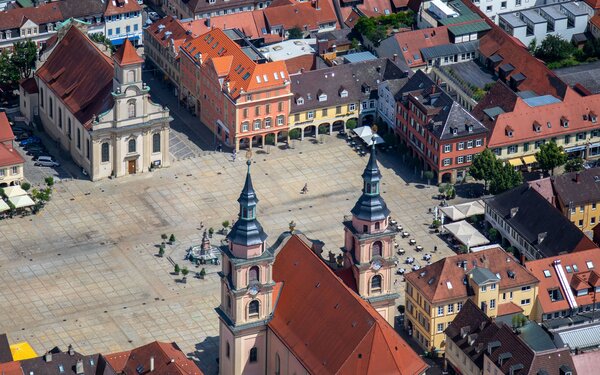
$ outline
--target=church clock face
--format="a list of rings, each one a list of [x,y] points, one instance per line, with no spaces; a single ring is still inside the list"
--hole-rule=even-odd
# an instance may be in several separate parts
[[[248,287],[248,291],[250,295],[255,296],[258,294],[259,290],[258,286],[255,285]]]
[[[376,271],[377,271],[382,268],[382,264],[381,260],[375,260],[374,262],[373,260],[371,267]]]

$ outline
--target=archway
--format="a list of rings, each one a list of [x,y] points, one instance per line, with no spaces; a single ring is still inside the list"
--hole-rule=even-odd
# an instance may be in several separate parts
[[[343,131],[344,129],[344,121],[340,120],[336,121],[332,124],[332,131]]]
[[[362,125],[364,126],[369,125],[369,126],[373,124],[374,122],[374,115],[370,114],[366,115],[362,118]]]
[[[309,125],[304,128],[304,137],[311,136],[316,136],[316,131],[317,129],[315,125]]]
[[[452,178],[452,174],[449,170],[448,172],[443,172],[441,175],[440,183],[450,183]]]

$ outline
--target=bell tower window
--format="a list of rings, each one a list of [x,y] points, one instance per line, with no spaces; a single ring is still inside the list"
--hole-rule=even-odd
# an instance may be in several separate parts
[[[380,230],[380,222],[376,222],[375,225],[375,230]]]
[[[250,302],[248,306],[248,318],[258,318],[259,314],[259,302],[258,300],[254,300]]]
[[[254,282],[259,282],[259,277],[260,273],[259,268],[258,266],[254,266],[250,268],[249,272],[248,283],[250,284]]]
[[[373,243],[372,248],[372,257],[381,256],[382,256],[382,243],[381,241],[377,241]]]
[[[376,275],[372,277],[371,282],[371,292],[381,292],[382,284],[382,279],[381,275]]]

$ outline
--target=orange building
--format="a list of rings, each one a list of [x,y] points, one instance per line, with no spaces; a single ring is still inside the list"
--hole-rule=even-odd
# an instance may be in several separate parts
[[[182,99],[190,105],[203,123],[213,131],[216,140],[237,150],[242,146],[251,148],[253,144],[276,144],[278,139],[287,136],[291,94],[289,77],[284,61],[268,62],[257,49],[250,45],[242,47],[228,37],[226,33],[220,29],[214,29],[206,33],[184,43],[180,62],[181,90]]]

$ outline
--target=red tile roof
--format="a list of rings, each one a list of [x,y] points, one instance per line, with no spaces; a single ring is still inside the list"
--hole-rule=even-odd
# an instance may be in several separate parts
[[[31,94],[38,93],[38,87],[34,77],[32,77],[22,80],[20,84],[27,93]]]
[[[392,9],[390,0],[366,0],[362,3],[355,6],[368,17],[375,17],[377,16],[386,15],[385,10],[389,11],[387,14],[392,14]]]
[[[524,311],[523,309],[512,302],[507,302],[509,303],[503,303],[498,305],[497,315],[500,316],[509,315],[518,313],[522,313]]]
[[[187,32],[189,29],[191,33],[191,21],[183,23],[181,21],[170,16],[166,16],[150,25],[146,30],[146,34],[155,40],[156,42],[164,47],[168,47],[170,39],[176,41],[183,40],[188,37]],[[177,48],[176,53],[179,52]],[[196,23],[197,21],[192,22]]]
[[[5,112],[0,112],[0,143],[5,142],[9,142],[13,140],[15,138],[9,121]]]
[[[51,3],[43,4],[37,7],[14,8],[0,12],[0,30],[6,30],[19,28],[24,23],[25,19],[28,19],[39,25],[53,22],[64,21],[64,18],[59,6],[55,1]]]
[[[107,6],[104,13],[105,16],[109,16],[126,13],[130,12],[141,11],[141,7],[136,0],[107,0]]]
[[[454,255],[440,260],[417,271],[408,273],[405,277],[429,302],[435,303],[442,301],[468,298],[467,287],[463,284],[466,274],[475,267],[488,268],[493,274],[500,274],[500,289],[507,289],[519,286],[537,284],[536,277],[518,263],[514,257],[499,247],[494,248],[474,253]],[[515,278],[508,277],[509,271],[514,272]],[[463,263],[467,270],[462,269]]]
[[[311,374],[418,374],[424,372],[427,366],[423,361],[399,336],[381,315],[365,301],[347,287],[318,257],[301,239],[294,235],[288,241],[277,255],[273,269],[273,279],[277,282],[283,282],[283,287],[269,326],[278,337]]]
[[[23,369],[22,371],[20,362],[15,361],[11,361],[13,362],[0,363],[0,373],[4,375],[23,375]]]
[[[140,64],[144,62],[144,61],[137,53],[135,48],[129,40],[130,39],[125,39],[124,43],[122,44],[116,52],[113,58],[121,66],[133,64]]]
[[[139,366],[143,366],[144,371],[149,371],[150,361],[150,357],[154,358],[154,373],[168,375],[203,375],[202,371],[196,366],[192,360],[188,359],[175,343],[166,343],[156,341],[128,351],[105,355],[106,360],[117,373],[129,375],[136,375],[140,373],[137,370]]]
[[[448,26],[440,26],[438,27],[404,32],[395,34],[394,38],[399,47],[398,49],[402,52],[402,56],[409,67],[416,67],[426,65],[428,61],[424,61],[421,53],[421,49],[425,48],[450,44],[450,41],[448,31]],[[414,56],[419,56],[419,60],[415,60]]]
[[[594,15],[590,20],[589,22],[594,25],[598,28],[600,29],[600,15]],[[600,8],[600,0],[597,0],[599,5],[598,8]]]
[[[0,143],[0,166],[3,167],[21,164],[24,163],[24,160],[17,150],[11,146],[13,145]]]
[[[320,1],[319,4],[320,9],[316,9],[314,5],[309,2],[295,2],[288,4],[276,6],[271,5],[264,10],[264,14],[268,24],[272,28],[277,26],[281,26],[286,30],[298,27],[303,30],[318,30],[320,25],[326,23],[335,22],[337,27],[337,18],[330,4],[326,1]]]
[[[306,71],[315,70],[316,68],[316,55],[310,54],[306,55],[302,55],[290,59],[284,60],[289,74],[295,74],[299,73],[303,68],[305,72]]]
[[[541,307],[542,313],[549,313],[569,309],[569,304],[566,297],[564,286],[561,286],[555,269],[553,264],[555,260],[560,260],[562,267],[570,286],[580,287],[579,286],[589,285],[588,280],[596,285],[598,275],[591,276],[592,272],[597,273],[600,269],[600,249],[594,249],[575,252],[538,260],[526,262],[525,267],[540,280],[538,296],[537,299]],[[596,293],[595,298],[592,291],[582,296],[577,296],[576,290],[570,289],[574,294],[576,302],[580,305],[587,305],[600,298],[600,293]],[[547,290],[559,288],[563,297],[563,300],[552,301]],[[588,268],[587,261],[591,261],[593,268]],[[546,277],[543,271],[548,271],[551,277]],[[572,272],[568,272],[566,266],[569,266]],[[578,272],[573,271],[576,265]]]
[[[230,39],[222,30],[217,28],[186,42],[182,48],[192,60],[203,65],[214,59],[218,59],[218,63],[213,65],[224,79],[223,86],[232,98],[240,97],[242,91],[247,92],[281,86],[290,81],[284,61],[270,62],[259,64],[246,55],[239,45]],[[217,58],[231,55],[232,59],[229,69],[225,69],[225,60]]]
[[[535,106],[531,106],[518,96],[512,112],[498,114],[490,130],[488,147],[493,148],[556,137],[581,131],[587,131],[598,128],[600,119],[596,119],[596,123],[592,122],[590,114],[600,109],[600,95],[593,95],[582,97],[570,88],[567,88],[564,100],[556,103]],[[562,121],[568,119],[568,127],[563,126]],[[507,127],[513,128],[511,135],[506,131]],[[537,132],[534,122],[540,125]]]
[[[594,374],[600,367],[600,351],[591,351],[571,356],[575,367],[576,373],[581,375],[590,374]]]
[[[594,9],[599,9],[600,7],[600,0],[585,0],[586,3]]]
[[[91,40],[75,27],[70,28],[41,67],[37,70],[36,75],[42,81],[60,98],[79,121],[85,125],[90,123],[93,115],[98,115],[112,108],[113,100],[111,95],[114,72],[112,60],[99,50]]]

